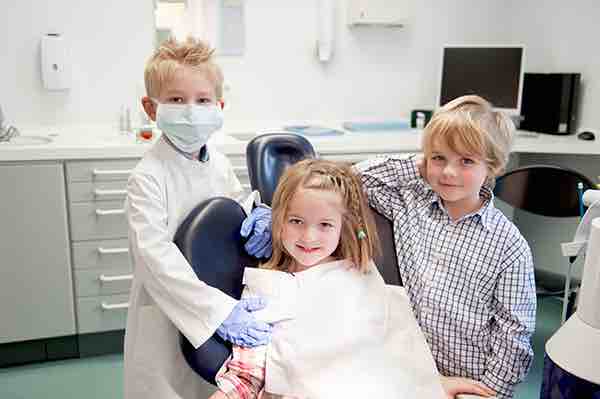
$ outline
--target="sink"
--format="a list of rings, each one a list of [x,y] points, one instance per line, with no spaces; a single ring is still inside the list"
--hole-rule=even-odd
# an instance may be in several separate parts
[[[52,138],[47,137],[43,136],[25,135],[20,135],[12,138],[7,142],[0,142],[0,145],[21,145],[25,146],[34,145],[39,145],[48,144],[52,142]]]

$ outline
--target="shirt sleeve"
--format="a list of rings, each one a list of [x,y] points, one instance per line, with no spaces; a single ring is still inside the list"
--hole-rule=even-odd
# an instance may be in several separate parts
[[[536,295],[532,257],[530,249],[524,238],[520,236],[504,249],[503,270],[496,287],[494,295],[493,312],[494,316],[491,341],[491,356],[487,359],[486,370],[481,381],[497,392],[499,398],[512,398],[514,387],[525,378],[531,366],[533,359],[533,352],[531,344],[531,337],[535,328],[536,304]]]
[[[407,157],[379,157],[363,161],[354,165],[354,169],[360,179],[368,199],[369,205],[387,218],[393,220],[393,210],[404,206],[404,200],[401,188],[420,177],[416,162],[415,156],[411,155]]]
[[[126,206],[130,247],[134,263],[135,279],[139,281],[159,308],[188,339],[196,348],[206,341],[231,312],[237,301],[219,290],[210,286],[198,279],[191,266],[170,237],[167,226],[168,215],[160,184],[151,175],[133,174],[128,181]]]

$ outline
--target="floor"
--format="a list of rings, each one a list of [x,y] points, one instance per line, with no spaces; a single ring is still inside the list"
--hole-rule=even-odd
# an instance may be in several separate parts
[[[0,399],[66,399],[75,398],[98,399],[122,399],[123,380],[122,373],[122,355],[109,355],[80,359],[42,363],[17,367],[0,369]],[[542,375],[544,344],[557,328],[559,324],[561,307],[559,302],[551,297],[539,301],[537,320],[537,329],[533,340],[534,350],[536,355],[534,365],[525,382],[518,387],[515,399],[538,399]]]

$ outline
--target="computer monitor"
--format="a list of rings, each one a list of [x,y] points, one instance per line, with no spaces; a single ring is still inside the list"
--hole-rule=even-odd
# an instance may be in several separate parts
[[[504,111],[510,115],[519,115],[520,110],[523,75],[524,46],[509,45],[501,46],[448,45],[443,47],[443,54],[440,93],[438,105],[442,105],[455,98],[468,94],[477,94],[491,102],[496,109]]]

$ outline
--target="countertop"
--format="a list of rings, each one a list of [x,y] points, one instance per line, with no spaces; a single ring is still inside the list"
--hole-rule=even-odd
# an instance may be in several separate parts
[[[72,160],[77,159],[105,159],[140,158],[153,143],[137,143],[134,134],[122,134],[114,127],[97,125],[89,126],[80,126],[44,127],[36,126],[19,128],[23,136],[40,136],[52,139],[49,144],[23,145],[0,143],[0,161]],[[307,137],[320,154],[365,154],[415,152],[420,151],[421,131],[414,129],[373,132],[354,132],[344,131],[343,135],[320,137]],[[539,134],[534,137],[524,136],[522,132],[518,132],[512,152],[587,155],[600,155],[600,140],[586,141],[578,139],[575,135],[563,136]],[[249,121],[245,122],[228,123],[210,140],[226,155],[244,155],[247,140],[258,132],[262,133],[280,131],[281,126],[297,124],[293,121],[279,122],[265,122]],[[340,128],[341,122],[315,122],[314,125]]]

